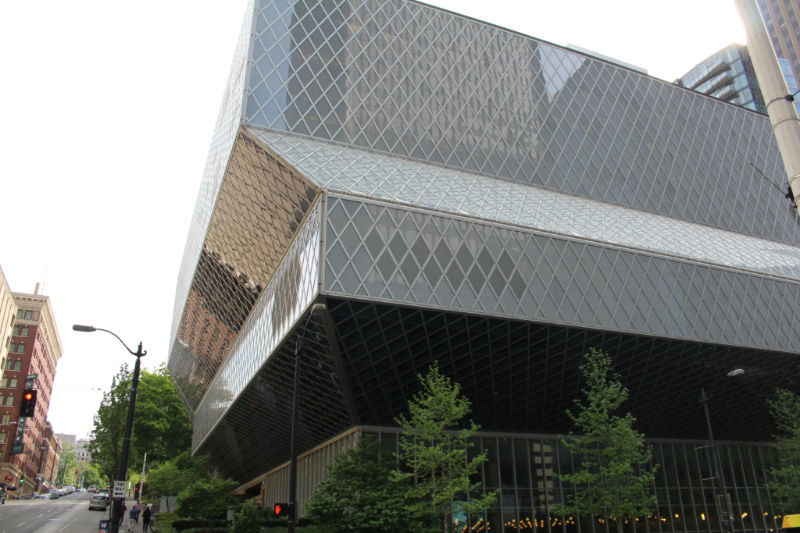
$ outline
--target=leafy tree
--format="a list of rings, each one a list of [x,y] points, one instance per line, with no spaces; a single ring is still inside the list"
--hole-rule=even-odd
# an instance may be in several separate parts
[[[355,530],[365,533],[376,532],[414,531],[413,517],[407,512],[404,497],[407,490],[407,482],[393,480],[392,475],[396,462],[393,455],[383,450],[374,436],[365,436],[358,440],[357,446],[341,455],[330,469],[328,479],[319,484],[305,508],[306,516],[315,523],[331,531],[340,532]]]
[[[211,478],[209,479],[199,479],[182,490],[177,497],[177,513],[185,518],[208,519],[225,518],[228,505],[234,505],[238,502],[237,497],[231,492],[239,484],[231,479]]]
[[[402,429],[399,458],[405,469],[395,472],[394,478],[399,481],[407,481],[409,487],[406,492],[408,510],[415,516],[426,517],[440,522],[445,533],[450,530],[455,500],[467,500],[459,503],[460,509],[470,514],[480,512],[492,504],[496,498],[496,491],[482,498],[476,497],[479,482],[472,483],[469,477],[477,474],[479,466],[486,461],[486,454],[479,454],[468,461],[467,452],[472,443],[468,439],[480,428],[472,421],[466,422],[462,420],[471,412],[470,401],[461,394],[461,386],[440,373],[438,367],[434,362],[425,376],[419,376],[422,388],[409,402],[408,410],[409,416],[402,415],[395,420]]]
[[[65,446],[62,450],[59,456],[59,462],[55,482],[60,485],[73,485],[77,484],[78,479],[75,479],[75,470],[78,465],[77,454],[73,446]]]
[[[779,433],[774,436],[778,446],[778,466],[770,468],[770,479],[768,485],[772,492],[773,498],[779,502],[787,512],[794,512],[800,509],[800,398],[794,393],[785,389],[777,389],[773,400],[767,400]]]
[[[166,366],[162,365],[153,372],[144,371],[140,379],[140,384],[137,396],[134,428],[136,456],[141,459],[146,451],[149,463],[172,457],[190,449],[192,436],[191,424],[181,403],[175,386],[170,377]]]
[[[231,533],[253,533],[259,531],[264,521],[261,509],[249,502],[244,502],[237,513],[234,515],[234,519],[231,528]]]
[[[110,391],[104,393],[100,406],[94,417],[94,427],[92,437],[87,447],[93,461],[106,483],[115,480],[118,472],[118,459],[121,452],[130,391],[129,373],[127,364],[123,364],[117,374],[113,377]]]
[[[92,463],[85,464],[81,471],[81,475],[83,480],[83,487],[86,488],[93,485],[96,486],[101,485],[105,483],[104,479],[98,471],[97,467]]]
[[[174,458],[159,464],[149,471],[148,488],[146,499],[150,501],[158,500],[163,496],[177,496],[182,489],[207,476],[208,460],[204,457],[193,457],[187,452],[183,452]]]
[[[644,444],[643,435],[634,429],[635,419],[629,412],[622,416],[614,414],[630,395],[617,374],[612,372],[612,361],[610,356],[596,349],[590,349],[584,356],[584,363],[579,367],[586,385],[583,391],[583,400],[575,399],[576,410],[566,412],[583,437],[562,440],[565,446],[576,458],[580,465],[575,473],[559,475],[561,482],[575,485],[577,492],[567,494],[567,503],[555,506],[556,514],[586,514],[616,519],[617,529],[622,532],[623,519],[644,516],[653,512],[657,504],[652,489],[656,467],[650,467],[652,451]]]
[[[189,449],[191,442],[191,425],[181,405],[165,366],[161,366],[153,372],[141,371],[137,395],[128,468],[140,464],[146,451],[150,461],[173,456]],[[87,447],[91,454],[93,461],[104,478],[109,481],[116,479],[119,467],[118,461],[121,453],[129,403],[132,374],[124,363],[112,380],[111,390],[106,392],[95,416],[92,439]]]

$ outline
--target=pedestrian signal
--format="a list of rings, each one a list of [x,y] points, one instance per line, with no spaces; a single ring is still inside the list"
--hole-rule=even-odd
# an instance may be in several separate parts
[[[289,513],[289,504],[285,503],[275,503],[273,509],[275,516],[287,516]]]
[[[37,396],[38,391],[33,389],[26,389],[23,393],[23,397],[20,412],[20,417],[34,417]]]

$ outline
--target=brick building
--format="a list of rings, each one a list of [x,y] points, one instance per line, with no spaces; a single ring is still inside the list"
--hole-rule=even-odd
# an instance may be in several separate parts
[[[0,466],[0,478],[19,488],[22,494],[31,493],[38,489],[43,479],[52,480],[52,473],[48,477],[47,472],[52,470],[51,463],[57,464],[60,450],[47,417],[57,363],[62,353],[62,347],[49,297],[38,294],[38,284],[34,294],[12,293],[17,306],[17,310],[2,379],[0,383],[0,433],[5,435],[6,444],[3,448]],[[39,391],[34,416],[23,418],[19,417],[23,391],[27,386]]]

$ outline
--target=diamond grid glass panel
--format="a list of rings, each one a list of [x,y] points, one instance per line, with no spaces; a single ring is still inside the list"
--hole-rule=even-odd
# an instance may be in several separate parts
[[[259,0],[245,119],[248,124],[326,139],[633,207],[790,243],[798,242],[797,223],[786,212],[784,200],[761,175],[778,184],[785,180],[767,117],[596,59],[427,6],[401,0],[362,0],[289,3],[285,0]]]
[[[318,202],[313,209],[242,329],[227,358],[223,363],[196,410],[193,422],[193,441],[195,448],[199,445],[270,356],[300,315],[309,305],[318,292],[319,276],[319,257],[321,206]]]
[[[615,205],[440,167],[352,148],[256,129],[248,130],[321,188],[432,209],[599,241],[616,245],[723,266],[800,280],[800,249],[793,246],[708,227]],[[407,196],[400,200],[388,184],[405,189]],[[511,198],[520,206],[506,214],[503,208]]]
[[[575,392],[580,388],[578,367],[588,347],[601,349],[614,355],[614,366],[631,393],[627,406],[637,418],[637,427],[651,437],[703,438],[707,432],[696,395],[701,385],[715,388],[715,405],[728,405],[732,408],[715,411],[715,433],[724,438],[760,440],[771,424],[765,399],[774,385],[763,372],[747,383],[724,382],[709,375],[723,376],[729,368],[790,369],[794,360],[784,353],[702,343],[509,320],[496,317],[463,314],[391,304],[327,298],[327,304],[340,336],[346,374],[361,425],[392,425],[394,417],[405,410],[410,397],[418,390],[417,376],[436,360],[441,371],[462,385],[462,392],[473,401],[471,414],[483,430],[500,431],[515,427],[515,432],[567,432],[573,429],[565,411],[572,406]],[[669,401],[664,401],[664,391],[669,391]]]
[[[178,385],[182,400],[190,411],[194,411],[223,360],[227,355],[263,289],[269,282],[320,191],[270,155],[242,131],[234,147],[209,225],[173,345],[174,356],[170,357],[169,368]]]
[[[377,216],[375,205],[370,212],[374,223],[384,238],[372,242],[374,261],[353,261],[360,242],[346,242],[351,221],[330,216],[327,226],[325,291],[331,294],[348,295],[454,309],[611,330],[792,351],[800,344],[800,315],[785,310],[797,308],[800,295],[800,283],[732,271],[573,240],[391,207],[382,206],[391,216]],[[753,326],[753,318],[741,309],[752,304],[754,294],[769,293],[782,314],[791,317],[782,320],[778,336]],[[428,236],[437,268],[424,268],[411,251],[411,236],[421,232]],[[328,212],[363,213],[362,202],[329,195]],[[702,273],[702,290],[686,292],[686,284]],[[503,242],[518,242],[522,246],[506,246],[501,254],[493,247]],[[516,273],[520,273],[515,290],[504,290]],[[416,283],[433,290],[413,290]],[[602,262],[609,270],[596,268]],[[441,246],[449,239],[452,245]],[[383,285],[373,283],[382,278]]]
[[[767,118],[600,60],[417,3],[400,0],[257,0],[246,19],[208,161],[177,288],[170,370],[194,423],[193,452],[211,453],[219,471],[244,483],[258,484],[263,474],[286,477],[295,350],[302,338],[299,451],[330,449],[330,439],[355,426],[389,426],[417,389],[417,375],[435,360],[472,400],[474,417],[487,431],[549,434],[571,430],[566,412],[577,394],[581,354],[593,346],[609,352],[631,393],[630,407],[648,437],[703,439],[706,431],[697,401],[698,386],[714,388],[714,429],[720,439],[764,440],[774,433],[764,399],[797,372],[796,357],[800,339],[800,232],[793,213],[768,181],[782,183],[784,173]],[[733,367],[748,368],[747,381],[725,388],[723,375]],[[324,314],[308,314],[312,301],[327,304]],[[505,437],[481,436],[502,452]],[[535,495],[546,509],[551,495]]]
[[[214,130],[191,225],[179,272],[171,333],[171,339],[175,339],[182,310],[188,297],[193,270],[201,254],[206,232],[229,156],[235,140],[241,120],[241,102],[247,74],[247,56],[250,43],[250,29],[252,25],[253,7],[251,0],[242,25],[222,103]]]

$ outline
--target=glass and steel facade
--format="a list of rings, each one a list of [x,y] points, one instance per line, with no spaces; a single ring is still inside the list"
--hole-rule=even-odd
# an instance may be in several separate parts
[[[747,47],[742,45],[732,44],[716,53],[694,67],[675,82],[683,86],[718,99],[766,114],[766,108],[749,54]]]
[[[675,81],[678,84],[699,92],[761,113],[766,114],[766,107],[747,46],[732,44],[716,53],[697,65],[682,77]],[[778,57],[778,62],[788,90],[788,94],[794,94],[799,88],[790,60]],[[800,112],[800,103],[795,102],[795,109]]]
[[[602,517],[562,516],[552,513],[553,505],[564,502],[569,492],[581,490],[580,487],[560,483],[558,475],[575,472],[576,465],[560,439],[551,435],[512,434],[481,432],[471,439],[470,454],[486,453],[487,461],[481,466],[476,481],[480,481],[479,495],[498,490],[497,501],[486,512],[476,516],[454,515],[454,531],[493,531],[497,532],[538,531],[549,533],[599,533],[616,530],[616,523],[608,524]],[[713,466],[707,443],[700,441],[676,440],[647,441],[653,452],[653,461],[658,467],[653,488],[659,503],[655,514],[625,523],[623,530],[629,532],[692,531],[703,532],[728,531],[720,522],[713,495]],[[778,531],[781,516],[766,487],[769,468],[775,464],[775,449],[767,444],[726,442],[718,444],[722,472],[731,499],[736,531]],[[341,434],[304,454],[298,461],[298,494],[301,502],[307,501],[314,489],[327,475],[326,467],[365,435],[377,437],[388,454],[399,453],[399,433],[396,428],[358,427]],[[253,481],[250,488],[260,488],[259,502],[267,508],[284,499],[288,489],[289,465],[284,464]]]
[[[577,364],[590,346],[607,350],[631,392],[630,408],[649,438],[700,442],[706,432],[697,397],[700,386],[715,390],[714,432],[737,449],[764,448],[774,432],[764,400],[776,385],[792,386],[800,337],[800,228],[788,203],[769,182],[783,180],[783,166],[766,117],[602,60],[419,3],[402,0],[257,0],[248,10],[209,155],[177,285],[169,367],[194,426],[194,452],[211,454],[222,472],[246,484],[286,463],[295,348],[303,338],[299,448],[309,452],[359,426],[388,427],[417,388],[417,376],[435,359],[473,401],[473,414],[484,430],[515,440],[514,434],[553,436],[571,430],[565,411],[580,386]],[[532,503],[529,515],[503,513],[499,523],[538,519]],[[737,385],[721,377],[736,366],[749,370]],[[313,303],[325,303],[324,313],[309,314]]]

